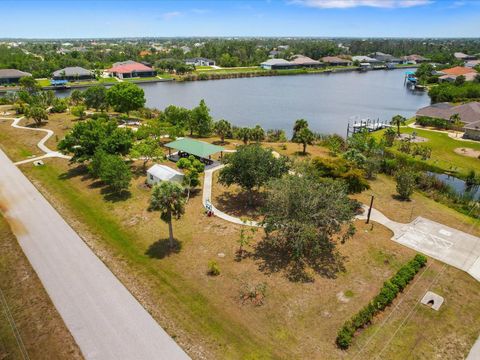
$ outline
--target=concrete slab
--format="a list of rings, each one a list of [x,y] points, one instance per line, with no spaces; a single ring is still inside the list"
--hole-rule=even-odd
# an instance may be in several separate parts
[[[441,296],[437,294],[430,291],[428,291],[424,296],[421,301],[421,303],[427,306],[432,308],[434,310],[438,311],[443,303],[445,299]]]

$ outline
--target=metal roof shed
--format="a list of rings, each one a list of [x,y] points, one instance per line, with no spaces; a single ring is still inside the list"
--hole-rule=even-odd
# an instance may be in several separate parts
[[[170,149],[174,149],[193,155],[206,159],[209,159],[211,155],[219,152],[223,152],[225,148],[205,142],[196,140],[189,138],[182,138],[166,144],[165,146],[169,148],[169,152],[170,154]]]
[[[180,182],[183,180],[184,174],[176,170],[164,165],[155,164],[147,170],[147,184],[153,185],[161,181],[173,181]]]

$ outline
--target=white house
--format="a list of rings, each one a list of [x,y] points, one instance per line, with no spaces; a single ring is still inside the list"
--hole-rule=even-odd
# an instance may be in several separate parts
[[[153,185],[162,181],[171,181],[182,182],[184,174],[174,169],[164,165],[155,164],[147,170],[147,183],[153,186]]]

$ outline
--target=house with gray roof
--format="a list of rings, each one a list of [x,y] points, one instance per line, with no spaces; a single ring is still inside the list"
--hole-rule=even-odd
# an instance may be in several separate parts
[[[263,69],[270,70],[290,69],[294,69],[299,67],[300,66],[292,62],[290,62],[284,59],[270,59],[266,61],[261,63],[260,65]]]
[[[52,78],[55,80],[66,80],[70,81],[81,80],[87,80],[94,79],[94,74],[92,71],[85,69],[81,67],[76,66],[74,67],[67,67],[63,69],[58,70],[54,72]]]
[[[352,65],[352,61],[342,58],[334,56],[325,56],[320,59],[323,63],[329,66],[350,66]]]
[[[216,64],[214,60],[209,59],[202,57],[197,57],[195,58],[190,58],[185,60],[185,64],[187,65],[202,66],[215,66]]]
[[[471,102],[455,106],[449,103],[438,103],[419,109],[416,114],[416,117],[426,117],[446,120],[450,121],[453,114],[458,114],[462,123],[464,124],[464,137],[476,140],[480,140],[480,102]]]
[[[15,69],[0,69],[0,84],[15,84],[19,82],[20,78],[29,76],[33,76],[29,73],[25,72]]]
[[[299,67],[306,68],[318,68],[322,66],[322,65],[319,61],[315,60],[312,59],[306,56],[297,54],[292,57],[290,62],[299,66]]]

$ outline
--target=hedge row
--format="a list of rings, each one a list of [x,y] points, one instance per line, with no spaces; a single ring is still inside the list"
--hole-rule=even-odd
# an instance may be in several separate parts
[[[399,271],[389,280],[385,282],[379,293],[371,302],[345,323],[338,333],[336,340],[337,346],[342,349],[347,349],[352,343],[355,332],[360,328],[364,327],[370,323],[374,316],[385,309],[407,285],[427,262],[427,258],[421,254],[417,254],[413,259],[399,269]]]

